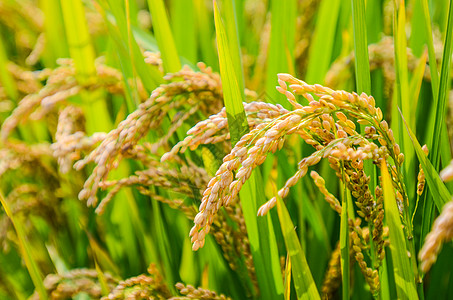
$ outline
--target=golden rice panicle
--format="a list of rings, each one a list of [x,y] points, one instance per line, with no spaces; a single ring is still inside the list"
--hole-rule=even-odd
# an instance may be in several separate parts
[[[222,90],[219,75],[213,72],[210,68],[201,65],[201,72],[195,72],[186,66],[179,72],[166,75],[165,80],[181,79],[160,86],[152,92],[151,97],[143,103],[113,130],[109,132],[101,144],[83,159],[78,161],[74,166],[78,170],[92,162],[96,164],[93,172],[85,183],[83,188],[79,195],[79,199],[86,200],[88,205],[96,206],[98,201],[96,195],[100,182],[106,179],[112,169],[116,168],[123,158],[130,156],[144,136],[153,128],[159,128],[169,111],[176,109],[187,111],[193,115],[197,111],[207,114],[220,110],[222,99]],[[172,127],[172,132],[176,131],[178,127]],[[184,115],[183,120],[190,116]],[[176,123],[181,126],[181,121]],[[192,107],[188,111],[187,107]]]
[[[160,52],[156,52],[146,51],[144,52],[145,62],[145,63],[149,64],[158,68],[158,70],[162,73],[164,73],[163,64],[162,58],[161,57]]]
[[[434,223],[431,231],[426,237],[425,242],[419,254],[419,259],[421,263],[420,269],[424,272],[428,272],[431,267],[435,262],[443,244],[444,243],[453,239],[453,200],[445,204],[440,215],[436,219]]]
[[[374,248],[376,255],[378,259],[375,266],[376,270],[380,265],[385,256],[385,252],[384,245],[385,247],[384,236],[384,228],[383,221],[384,217],[383,198],[383,193],[382,189],[378,186],[376,186],[375,193],[376,200],[376,204],[373,213],[373,224],[372,239],[374,244]]]
[[[231,298],[227,297],[223,294],[219,295],[215,292],[207,289],[200,288],[196,288],[191,285],[185,285],[182,283],[177,283],[175,286],[178,290],[181,295],[186,296],[183,298],[175,297],[171,299],[177,300],[175,299],[190,299],[211,300],[231,300]]]
[[[443,181],[446,182],[453,180],[453,160],[452,160],[447,167],[446,167],[440,172],[440,176]]]
[[[149,276],[144,274],[121,281],[110,293],[109,295],[101,298],[101,300],[131,299],[169,299],[172,295],[161,274],[154,264],[151,264],[148,269]]]
[[[178,143],[168,152],[163,155],[161,160],[165,161],[170,159],[174,159],[177,153],[183,153],[188,149],[193,150],[197,149],[199,145],[206,144],[214,144],[225,141],[230,139],[230,135],[228,129],[228,122],[225,108],[223,108],[218,114],[212,115],[207,119],[199,122],[187,132],[187,137]],[[290,112],[278,104],[276,105],[263,102],[259,102],[255,101],[250,103],[243,103],[250,130],[252,130],[262,123],[266,122]]]
[[[149,188],[153,186],[173,191],[181,194],[197,201],[201,198],[200,190],[206,186],[210,179],[206,171],[190,162],[178,161],[178,165],[179,171],[177,168],[166,163],[161,163],[155,160],[150,159],[142,162],[148,169],[136,171],[134,174],[128,177],[116,180],[104,180],[99,183],[99,188],[103,190],[110,189],[106,196],[102,199],[95,212],[102,215],[106,206],[112,199],[122,188],[130,186],[137,186],[138,191],[143,194],[149,196],[153,199],[167,204],[171,207],[180,210],[187,216],[192,219],[195,215],[193,205],[185,204],[183,200],[171,197],[170,199],[158,195]],[[135,149],[141,148],[137,146]]]
[[[37,120],[42,118],[51,111],[59,104],[66,102],[67,99],[78,94],[83,91],[91,91],[104,88],[112,94],[124,94],[124,87],[121,72],[116,69],[107,66],[98,60],[96,62],[96,72],[95,81],[91,82],[87,85],[80,85],[76,79],[76,72],[72,59],[57,59],[59,65],[56,69],[49,71],[49,74],[44,74],[47,79],[46,85],[34,93],[28,94],[21,100],[16,108],[3,123],[0,134],[1,140],[5,141],[16,127],[22,122],[27,119]]]
[[[422,168],[421,163],[419,166],[419,172],[417,178],[418,181],[417,186],[417,193],[418,195],[422,195],[425,185],[425,176],[424,171]],[[422,149],[427,157],[429,153],[429,151],[427,145],[423,145]],[[441,176],[442,178],[442,175]]]
[[[333,295],[338,289],[341,283],[341,251],[340,244],[338,241],[335,248],[332,252],[321,288],[322,299],[331,299]]]
[[[102,294],[102,289],[99,280],[99,275],[97,271],[93,269],[73,269],[61,275],[57,274],[51,274],[47,275],[43,282],[50,299],[73,299],[80,293],[84,293],[92,298],[97,299],[101,298]],[[118,283],[118,279],[114,278],[108,272],[103,274],[109,289],[113,289]],[[38,300],[40,295],[36,292],[28,299],[33,300]]]
[[[106,134],[101,132],[95,133],[88,138],[85,134],[85,119],[82,111],[80,108],[73,106],[67,106],[61,111],[59,115],[57,129],[55,135],[55,142],[50,146],[53,152],[53,156],[57,159],[61,173],[66,173],[71,169],[73,162],[79,159],[82,155],[82,151],[89,151],[98,143],[104,139]]]
[[[370,72],[377,69],[382,69],[386,85],[395,80],[395,70],[394,65],[395,61],[394,54],[394,39],[390,36],[385,36],[378,42],[368,46],[370,68]],[[334,87],[337,87],[344,83],[347,79],[351,78],[354,70],[355,53],[351,52],[348,56],[339,59],[333,63],[326,75],[325,80],[326,85]],[[415,69],[417,65],[418,59],[412,52],[411,48],[407,48],[408,67],[411,71]],[[426,69],[424,75],[425,79],[430,79],[429,70]],[[386,96],[390,96],[387,93]]]
[[[323,157],[333,161],[350,161],[357,173],[351,173],[352,181],[348,176],[349,188],[353,191],[359,186],[364,189],[363,194],[356,195],[363,198],[360,203],[365,210],[362,214],[367,220],[372,212],[374,200],[368,188],[369,179],[363,172],[362,160],[369,159],[377,163],[390,155],[399,167],[402,163],[404,157],[394,139],[392,131],[384,120],[381,110],[375,107],[375,99],[371,96],[334,90],[317,84],[310,85],[288,74],[278,74],[278,91],[286,96],[293,107],[292,111],[262,122],[245,134],[228,155],[224,157],[223,163],[209,183],[204,193],[198,213],[194,220],[195,225],[190,232],[193,249],[197,250],[204,245],[205,237],[219,209],[236,201],[239,191],[254,169],[263,163],[269,153],[273,153],[282,148],[287,137],[296,133],[308,144],[313,146],[316,150],[313,154],[301,160],[296,173],[286,181],[285,186],[278,191],[278,197],[283,198],[287,196],[291,187],[295,185],[308,171],[308,167],[317,164]],[[190,144],[194,150],[202,139],[210,139],[210,135],[218,130],[213,126],[205,131],[209,133],[204,137],[204,125],[212,124],[212,120],[199,123],[188,134],[200,134],[197,143],[195,136],[189,136],[171,152],[164,155],[163,160],[169,159],[182,149],[186,149]],[[357,133],[355,124],[350,118],[356,119],[358,123],[370,125],[369,135],[381,141],[381,147]],[[276,203],[277,195],[258,208],[258,215],[265,215]],[[295,95],[301,95],[310,102],[306,107],[298,103]],[[399,174],[396,168],[395,179],[397,182]],[[405,195],[403,186],[401,186],[401,195]],[[227,125],[223,118],[222,127]],[[338,168],[337,173],[341,173],[338,166],[333,166]],[[336,115],[337,121],[332,118]]]
[[[224,157],[223,162],[216,174],[209,183],[207,188],[204,192],[201,204],[197,215],[194,221],[195,225],[190,232],[193,244],[193,249],[195,250],[203,246],[205,235],[209,232],[209,228],[218,210],[223,206],[227,206],[235,201],[240,190],[245,182],[250,176],[253,170],[264,162],[269,152],[274,153],[282,147],[287,135],[294,133],[298,127],[306,125],[309,121],[304,112],[296,110],[266,123],[262,123],[247,134],[243,136],[228,155]],[[292,183],[306,173],[306,165],[302,164],[299,171],[296,176],[288,185],[283,192],[287,194]],[[307,160],[306,164],[317,162],[320,158],[313,157]],[[234,177],[233,171],[237,171]]]
[[[326,201],[328,202],[332,209],[333,209],[339,214],[341,214],[341,209],[342,209],[341,205],[339,201],[333,194],[329,193],[326,187],[325,186],[325,180],[315,171],[311,171],[310,175],[313,179],[315,184],[323,195],[324,195]]]
[[[351,231],[350,235],[352,243],[352,249],[354,253],[355,258],[366,281],[370,287],[371,294],[375,294],[380,290],[380,285],[379,276],[377,270],[372,270],[374,269],[368,267],[366,262],[364,258],[363,251],[366,247],[362,240],[362,234],[358,233],[354,228],[359,226],[355,225],[351,226],[352,220],[350,220],[350,227]]]

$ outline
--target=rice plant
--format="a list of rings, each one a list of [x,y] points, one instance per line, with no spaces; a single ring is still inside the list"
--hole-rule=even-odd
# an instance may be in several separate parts
[[[0,242],[0,299],[427,299],[453,299],[453,246],[452,161],[453,119],[450,96],[453,22],[453,1],[275,0],[168,0],[90,0],[0,0]]]

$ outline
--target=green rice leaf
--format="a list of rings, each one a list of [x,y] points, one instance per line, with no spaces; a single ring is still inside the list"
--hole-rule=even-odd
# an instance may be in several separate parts
[[[193,63],[197,61],[196,25],[195,18],[195,5],[194,1],[173,1],[171,6],[172,28],[174,35],[175,42],[178,52],[187,59]]]
[[[440,132],[445,121],[445,117],[447,106],[448,93],[450,89],[450,80],[451,58],[453,49],[452,45],[453,43],[453,4],[450,2],[448,13],[448,21],[446,29],[446,33],[441,69],[439,85],[438,98],[435,104],[436,112],[435,118],[436,122],[434,127],[433,136],[440,136],[435,134]],[[440,160],[440,138],[434,138],[432,148],[429,148],[432,155],[434,164],[434,166],[438,169]]]
[[[95,73],[95,67],[94,63],[95,59],[95,54],[92,46],[85,16],[84,8],[81,0],[75,0],[73,1],[63,1],[61,2],[67,38],[68,41],[70,54],[74,61],[78,76],[78,80],[83,83],[93,79],[91,78]]]
[[[162,0],[148,0],[148,4],[151,15],[153,20],[154,28],[154,33],[159,46],[159,48],[162,59],[165,72],[170,73],[178,72],[181,68],[181,63],[177,51],[173,36],[169,23],[165,6]]]
[[[286,260],[285,266],[285,270],[284,279],[285,277],[284,284],[285,289],[284,293],[284,296],[285,300],[287,300],[291,299],[291,275],[292,269],[291,260],[288,253]]]
[[[282,200],[278,196],[277,205],[277,210],[283,235],[290,260],[291,261],[294,286],[297,294],[297,299],[321,299],[315,284],[310,270],[307,263],[305,255],[302,249],[289,213]]]
[[[422,55],[413,73],[413,75],[410,82],[409,91],[409,99],[412,99],[412,103],[410,107],[410,115],[413,120],[415,120],[416,116],[416,110],[420,93],[422,83],[425,69],[427,60],[427,52],[425,51]]]
[[[273,227],[269,216],[258,220],[256,214],[259,206],[265,202],[262,191],[262,181],[259,170],[255,170],[243,187],[240,193],[240,198],[242,206],[253,258],[255,264],[258,282],[263,299],[283,299],[283,283],[279,264],[278,249],[276,243]],[[248,126],[242,102],[244,98],[244,91],[240,89],[239,81],[243,78],[236,78],[243,73],[237,73],[230,52],[240,50],[230,48],[228,43],[230,39],[227,33],[216,2],[214,2],[214,12],[216,32],[218,47],[220,71],[222,82],[224,99],[228,120],[232,146],[239,140],[241,136],[248,132]]]
[[[426,156],[414,134],[406,122],[403,116],[402,117],[407,131],[410,137],[416,153],[420,163],[424,171],[426,179],[428,184],[429,190],[432,194],[434,202],[439,210],[440,212],[443,206],[443,205],[451,199],[450,193],[440,178],[438,173],[431,162]]]
[[[16,85],[7,67],[8,67],[8,63],[6,51],[2,37],[0,35],[0,85],[3,86],[8,97],[9,97],[15,102],[17,102],[19,97]]]
[[[271,1],[271,31],[269,45],[269,51],[267,63],[266,88],[266,93],[270,100],[276,103],[281,104],[287,108],[289,104],[285,97],[275,89],[276,81],[276,74],[284,72],[295,73],[294,68],[295,29],[296,27],[296,16],[297,8],[296,1],[292,0],[288,0],[284,1]]]
[[[241,94],[243,94],[245,86],[243,73],[242,66],[242,62],[241,49],[239,39],[237,21],[235,10],[235,0],[229,0],[227,1],[222,1],[222,9],[221,11],[223,20],[225,20],[224,27],[225,25],[225,30],[228,41],[229,52],[233,67],[236,74],[236,78]]]
[[[432,39],[428,2],[425,0],[422,2],[423,8],[428,45],[430,68],[432,79],[433,99],[426,132],[427,141],[426,143],[430,151],[429,158],[432,163],[435,170],[439,171],[442,150],[441,140],[445,133],[441,131],[445,130],[445,119],[447,99],[447,94],[450,87],[450,79],[449,81],[450,72],[452,49],[453,19],[452,4],[449,0],[448,18],[445,31],[445,41],[444,46],[440,80],[436,81],[438,77],[434,49]],[[439,199],[433,202],[427,194],[423,210],[422,229],[420,240],[422,243],[429,231],[434,218],[434,203],[438,206]]]
[[[96,260],[95,256],[94,258],[95,268],[97,273],[99,282],[101,287],[102,295],[105,296],[109,294],[110,290],[108,286],[107,280],[106,280],[105,276]]]
[[[219,57],[220,71],[223,87],[224,99],[230,131],[232,144],[234,145],[244,134],[248,132],[248,126],[242,101],[244,98],[244,91],[240,89],[239,79],[230,53],[229,39],[216,2],[214,2],[214,11]]]
[[[21,221],[17,219],[12,213],[4,197],[2,192],[0,192],[0,202],[3,207],[15,230],[18,238],[18,242],[22,255],[31,278],[41,300],[42,299],[48,299],[47,292],[43,282],[43,278],[38,266],[38,265],[33,256],[33,252],[32,248],[27,239],[23,225]]]
[[[426,40],[427,48],[428,46],[429,65],[431,77],[431,82],[433,97],[435,99],[437,99],[438,95],[439,77],[434,47],[433,42],[433,38],[432,31],[430,14],[429,9],[428,0],[418,0],[421,4],[423,13],[423,19],[425,27],[424,30]]]
[[[60,1],[58,0],[45,0],[41,2],[41,6],[45,16],[44,21],[44,26],[46,37],[46,48],[45,52],[49,54],[46,54],[51,58],[49,62],[46,61],[46,65],[56,67],[56,59],[60,57],[68,57],[68,50],[66,38],[64,30],[64,25]]]
[[[340,249],[341,265],[342,287],[342,299],[349,299],[350,295],[350,253],[349,230],[349,225],[348,220],[351,213],[352,207],[351,205],[352,201],[350,192],[344,184],[342,191],[343,190],[341,218],[340,223]]]
[[[323,1],[321,2],[317,18],[322,21],[317,22],[316,26],[310,47],[309,54],[309,59],[306,77],[307,82],[320,83],[324,81],[324,77],[327,71],[331,61],[335,36],[335,32],[337,28],[337,24],[341,1],[337,0],[333,0],[331,1]]]
[[[371,86],[370,73],[369,60],[367,40],[367,29],[365,17],[365,0],[352,0],[352,8],[353,14],[352,14],[354,37],[355,66],[356,78],[356,87],[358,94],[363,92],[367,94],[371,94]]]
[[[118,268],[112,260],[109,255],[101,246],[90,233],[86,231],[87,236],[89,241],[90,247],[93,252],[93,256],[94,256],[97,264],[99,264],[100,268],[104,270],[108,271],[112,273],[112,275],[119,275],[120,273]]]
[[[196,14],[197,30],[198,36],[199,46],[201,54],[201,60],[214,69],[218,71],[218,61],[216,55],[214,38],[213,37],[213,30],[214,26],[211,13],[209,12],[208,8],[203,0],[194,0],[195,10],[196,8]]]
[[[415,128],[415,118],[412,118],[411,109],[411,101],[414,101],[409,96],[408,66],[407,57],[407,47],[405,27],[406,25],[406,14],[404,1],[398,1],[399,4],[397,8],[397,1],[394,1],[394,7],[395,11],[394,16],[394,23],[396,24],[394,28],[395,58],[396,84],[396,102],[394,105],[394,110],[395,108],[395,104],[400,108],[405,119],[412,128]],[[398,127],[393,126],[396,136],[399,137],[399,143],[407,161],[412,161],[415,155],[413,149],[409,145],[411,144],[409,136],[405,134],[404,127],[402,120],[398,117]],[[415,182],[411,180],[412,176],[415,176],[415,164],[404,164],[405,174],[407,174],[405,180],[409,197],[412,198],[415,193]],[[397,112],[395,111],[395,116]]]
[[[418,296],[415,285],[415,277],[411,267],[406,244],[406,241],[395,197],[393,185],[387,167],[385,160],[382,160],[381,169],[383,184],[385,217],[388,227],[389,225],[390,245],[390,251],[392,256],[397,294],[399,299],[418,299]]]

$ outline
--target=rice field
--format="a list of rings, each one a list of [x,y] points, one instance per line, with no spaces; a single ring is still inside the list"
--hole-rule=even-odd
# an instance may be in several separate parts
[[[39,0],[0,0],[0,299],[215,299],[453,299],[453,151],[453,103],[451,93],[453,2],[445,0],[212,0]]]

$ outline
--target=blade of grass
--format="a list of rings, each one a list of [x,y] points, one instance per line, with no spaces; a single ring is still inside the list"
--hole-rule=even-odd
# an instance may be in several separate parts
[[[181,65],[180,61],[172,33],[170,27],[164,3],[162,0],[148,0],[148,4],[149,8],[152,18],[153,22],[154,32],[159,48],[165,72],[168,73],[172,73],[177,72],[181,69]]]
[[[406,127],[406,129],[410,137],[416,153],[420,163],[424,171],[428,186],[429,190],[432,194],[434,202],[439,210],[440,212],[443,206],[443,205],[451,199],[450,194],[448,190],[445,185],[440,178],[439,175],[434,166],[426,156],[414,134],[406,122],[403,116],[402,117],[403,121]]]
[[[244,90],[240,90],[240,80],[236,77],[243,73],[237,73],[230,55],[232,50],[229,46],[229,39],[221,18],[217,4],[214,0],[214,11],[219,57],[219,62],[223,88],[225,106],[230,127],[231,141],[233,146],[248,130],[248,126],[242,102],[244,98]]]
[[[7,55],[2,36],[0,36],[0,83],[4,88],[7,96],[15,103],[18,101],[19,96],[16,85],[13,79],[13,78],[8,70],[8,62]]]
[[[96,272],[97,272],[98,278],[101,288],[102,294],[103,296],[107,296],[109,294],[110,290],[108,286],[108,284],[104,274],[101,269],[98,263],[97,262],[96,258],[94,255],[94,260]]]
[[[147,36],[142,31],[133,30],[134,38],[129,38],[129,32],[127,29],[127,23],[124,10],[114,1],[103,1],[95,2],[95,6],[105,21],[109,34],[116,46],[115,50],[119,59],[118,60],[123,74],[125,85],[130,90],[131,88],[127,80],[133,76],[133,69],[134,67],[145,88],[149,92],[155,89],[162,81],[162,75],[157,69],[145,63],[140,49],[136,41],[143,41]],[[132,100],[132,91],[125,100],[129,110],[134,108],[135,104]],[[128,62],[133,61],[133,66]],[[148,44],[151,42],[147,40]]]
[[[76,70],[76,77],[78,81],[82,85],[96,80],[95,76],[96,72],[95,67],[95,53],[90,40],[84,8],[81,0],[76,0],[72,1],[61,1],[62,9],[64,20],[70,55],[74,62]],[[84,110],[87,117],[87,133],[91,134],[97,131],[103,131],[108,132],[111,127],[111,122],[105,102],[102,100],[102,91],[97,91],[92,93],[82,93],[82,97],[85,101],[84,106]]]
[[[407,45],[405,28],[406,26],[406,17],[405,4],[403,0],[394,0],[394,25],[395,60],[396,82],[396,104],[401,110],[405,119],[412,128],[415,128],[415,120],[412,116],[411,111],[411,106],[410,102],[412,101],[409,97],[409,86],[407,60]],[[409,136],[405,132],[403,123],[401,119],[397,117],[398,121],[398,126],[392,126],[394,132],[399,138],[399,143],[401,147],[401,151],[404,153],[406,161],[412,162],[415,156],[413,149],[409,145],[411,144]],[[415,175],[415,164],[405,163],[404,165],[405,175],[405,182],[410,200],[415,196],[415,183],[412,179]],[[397,113],[394,105],[394,112]]]
[[[450,88],[450,71],[452,50],[453,19],[453,15],[452,11],[453,7],[452,1],[449,1],[448,20],[446,24],[445,39],[441,69],[440,79],[437,87],[435,84],[437,76],[437,69],[434,69],[435,63],[434,49],[432,45],[432,36],[427,36],[429,54],[430,68],[432,79],[433,97],[434,101],[428,122],[427,137],[427,146],[430,151],[429,158],[433,165],[435,170],[439,171],[441,151],[441,145],[442,131],[445,127],[445,119],[447,99],[448,92]],[[434,196],[434,203],[429,196],[425,192],[425,198],[423,210],[422,225],[422,231],[420,237],[420,241],[422,244],[432,225],[434,216],[434,204],[436,200]],[[425,18],[426,34],[431,33],[429,12],[427,2],[423,0],[423,9]],[[434,66],[430,66],[432,62]],[[439,209],[439,205],[436,203]]]
[[[344,194],[342,203],[342,207],[340,229],[340,247],[341,265],[342,287],[342,299],[349,299],[350,293],[350,273],[349,250],[349,237],[348,214],[348,197],[350,197],[348,190],[344,186]]]
[[[316,25],[309,52],[309,58],[306,77],[306,81],[310,83],[322,83],[331,61],[336,30],[341,1],[337,0],[330,1],[323,1],[321,2],[318,14],[317,19],[322,21],[317,22]]]
[[[297,299],[321,299],[315,284],[310,270],[307,263],[305,255],[302,249],[289,213],[283,201],[278,196],[277,205],[277,210],[285,243],[291,263],[292,267],[293,280],[297,296]]]
[[[427,52],[425,51],[420,58],[414,71],[413,70],[413,75],[410,82],[409,91],[409,99],[412,99],[410,114],[411,117],[414,121],[416,118],[416,111],[420,93],[422,83],[427,60]]]
[[[62,57],[68,57],[68,50],[66,38],[64,30],[64,25],[61,10],[60,0],[45,0],[41,2],[41,6],[45,16],[44,21],[44,26],[46,38],[46,52],[53,58],[49,65],[46,64],[47,67],[56,67],[56,59]]]
[[[283,285],[279,263],[278,251],[272,224],[270,221],[270,216],[257,220],[256,213],[259,205],[264,202],[261,186],[261,180],[259,170],[256,170],[244,185],[240,193],[240,199],[242,206],[252,253],[256,269],[257,276],[262,299],[279,299],[283,298]],[[228,45],[229,38],[225,29],[216,1],[214,1],[214,14],[219,57],[220,72],[222,80],[224,98],[231,138],[232,146],[248,131],[248,126],[242,102],[244,98],[244,91],[240,90],[240,86],[238,82],[242,80],[237,78],[238,74],[235,70],[230,54],[231,51],[238,51],[238,49],[231,49]]]
[[[31,245],[28,243],[22,223],[13,215],[4,197],[2,192],[0,190],[0,202],[3,207],[15,230],[18,238],[18,242],[22,255],[31,278],[36,289],[39,295],[40,299],[49,299],[43,282],[43,278],[36,261],[34,259]]]
[[[194,0],[194,4],[196,7],[196,18],[198,34],[198,41],[201,52],[201,60],[205,62],[207,65],[211,66],[214,70],[218,70],[218,61],[216,56],[215,45],[213,37],[213,33],[212,29],[214,26],[210,17],[210,14],[204,0]]]
[[[447,106],[448,93],[450,88],[450,78],[451,58],[453,49],[452,45],[453,39],[453,9],[452,0],[450,2],[448,13],[448,21],[446,29],[446,33],[441,69],[438,94],[438,98],[434,106],[436,109],[435,120],[433,136],[439,136],[434,134],[440,132],[445,121],[445,117]],[[439,168],[440,158],[440,138],[434,138],[432,145],[432,148],[429,148],[432,155],[434,167]]]
[[[294,68],[294,59],[295,37],[296,19],[297,5],[295,0],[287,0],[285,1],[271,1],[271,29],[267,62],[266,81],[266,93],[270,101],[274,103],[278,103],[288,108],[289,104],[285,97],[275,89],[276,78],[276,74],[284,72],[295,73]]]
[[[285,266],[285,270],[284,279],[285,277],[284,284],[285,289],[284,294],[284,299],[286,300],[290,300],[291,298],[291,273],[292,271],[291,260],[289,256],[289,254],[287,254]]]
[[[363,92],[369,95],[371,92],[371,86],[370,73],[369,60],[367,40],[367,31],[365,15],[365,0],[352,0],[352,14],[354,37],[355,66],[356,82],[356,89],[359,94]]]
[[[81,0],[75,0],[73,1],[61,1],[62,9],[65,25],[66,34],[67,36],[70,54],[74,61],[77,72],[78,82],[85,83],[93,79],[95,72],[95,64],[94,66],[95,54],[91,43],[86,20],[84,8]]]
[[[226,1],[222,1],[222,7],[221,11],[223,20],[225,20],[224,26],[225,26],[226,35],[228,39],[229,52],[231,59],[233,68],[236,74],[236,80],[242,95],[243,95],[245,86],[242,66],[241,49],[239,40],[240,40],[238,33],[236,13],[235,12],[235,0],[230,0]]]
[[[433,96],[433,99],[437,99],[438,95],[439,77],[436,58],[435,53],[433,42],[433,38],[431,24],[431,20],[429,11],[428,0],[419,0],[421,4],[422,8],[424,25],[424,31],[427,47],[428,47],[429,65],[431,77],[431,84]]]
[[[195,3],[192,1],[173,1],[171,8],[172,30],[173,30],[176,47],[179,53],[194,64],[197,60],[196,26],[195,17]]]
[[[89,241],[90,247],[93,252],[93,256],[95,259],[97,264],[99,264],[103,270],[106,270],[112,273],[112,275],[119,275],[120,273],[118,268],[112,260],[109,255],[93,237],[87,230],[86,233]]]
[[[396,201],[392,181],[389,174],[385,160],[383,160],[381,166],[381,170],[383,182],[384,202],[385,217],[387,225],[389,226],[390,250],[393,260],[395,280],[399,299],[418,299],[418,296],[415,285],[415,276],[411,267],[407,251],[406,241],[405,239],[399,211]]]

